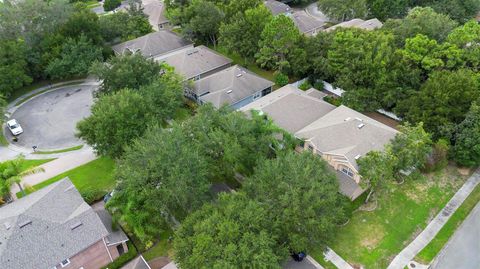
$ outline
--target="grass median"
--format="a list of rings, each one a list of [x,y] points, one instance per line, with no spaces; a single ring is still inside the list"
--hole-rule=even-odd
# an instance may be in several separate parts
[[[477,185],[475,189],[472,192],[462,204],[455,212],[430,243],[416,256],[415,260],[419,262],[424,264],[428,264],[433,261],[433,260],[445,245],[456,230],[461,224],[473,209],[480,201],[480,185]]]

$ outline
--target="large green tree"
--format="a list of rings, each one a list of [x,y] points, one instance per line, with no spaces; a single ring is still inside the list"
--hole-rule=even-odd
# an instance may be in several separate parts
[[[265,206],[268,217],[272,222],[271,229],[278,233],[278,240],[280,245],[288,246],[291,251],[297,252],[326,247],[327,243],[332,239],[337,226],[344,221],[343,200],[338,191],[339,186],[335,175],[328,167],[325,161],[309,152],[299,154],[291,151],[286,154],[264,162],[256,168],[255,173],[243,184],[243,191],[252,199]]]
[[[245,13],[237,13],[229,23],[223,23],[220,28],[220,44],[231,52],[234,52],[245,58],[253,58],[259,49],[259,40],[266,24],[273,18],[270,12],[266,7],[262,5],[255,8],[246,10]]]
[[[305,52],[299,45],[302,40],[302,35],[291,19],[284,15],[278,15],[266,24],[262,32],[259,44],[260,49],[256,55],[257,63],[266,68],[278,70],[281,72],[292,69],[291,62],[293,59],[299,56],[301,57]],[[304,54],[303,57],[307,57]]]
[[[111,11],[115,9],[121,5],[121,0],[105,0],[103,6],[104,10],[107,11]]]
[[[191,39],[195,39],[215,45],[217,44],[218,33],[221,23],[225,16],[224,12],[212,2],[204,0],[193,0],[191,4],[182,11],[181,19],[178,21],[182,27],[182,34]]]
[[[394,167],[395,159],[387,147],[385,151],[371,151],[357,161],[359,166],[359,172],[362,177],[362,182],[361,182],[364,187],[369,189],[369,191],[365,201],[366,204],[370,201],[372,194],[380,190],[387,182],[389,180],[393,179],[394,173]]]
[[[221,269],[226,268],[281,268],[280,264],[288,254],[286,247],[277,243],[275,234],[271,233],[269,213],[260,203],[250,199],[240,192],[232,194],[221,195],[216,203],[206,205],[201,209],[187,217],[175,234],[174,245],[175,254],[174,259],[179,266],[186,269],[203,268]]]
[[[106,16],[101,16],[99,19],[100,32],[105,41],[110,42],[115,42],[118,38],[122,41],[127,41],[147,34],[152,32],[152,28],[146,16],[130,12],[130,8],[128,12],[119,12]]]
[[[396,43],[401,47],[407,38],[415,37],[418,34],[422,34],[432,39],[434,39],[438,42],[443,42],[451,31],[457,26],[457,23],[446,15],[437,13],[431,7],[416,7],[411,9],[406,17],[402,19],[388,20],[382,28],[393,32],[396,38]]]
[[[436,11],[439,13],[445,14],[449,16],[459,22],[463,23],[473,18],[477,15],[480,10],[480,0],[427,0],[425,4],[432,7]]]
[[[470,68],[474,70],[480,70],[480,26],[478,22],[474,20],[472,20],[459,27],[454,29],[448,36],[447,40],[450,44],[454,44],[462,50],[462,60],[465,61],[465,65]]]
[[[126,89],[114,93],[110,95],[102,95],[92,107],[92,115],[76,124],[79,131],[78,136],[84,140],[93,147],[98,154],[110,156],[115,158],[121,156],[126,146],[130,144],[132,140],[143,135],[149,123],[153,121],[151,116],[152,108],[147,105],[147,102],[141,94],[132,90]]]
[[[144,242],[152,240],[168,227],[175,227],[188,214],[210,199],[209,189],[210,185],[207,159],[203,156],[200,149],[201,145],[194,143],[188,139],[188,133],[179,124],[174,124],[171,129],[165,129],[154,127],[127,149],[124,157],[120,160],[116,175],[119,180],[114,196],[108,206],[118,209],[122,220],[126,222],[136,235]]]
[[[455,145],[453,149],[454,155],[454,160],[461,165],[465,166],[472,167],[480,165],[480,106],[478,102],[474,102],[471,107],[464,120],[457,126],[456,130],[455,141]]]
[[[51,60],[47,67],[46,72],[50,77],[55,79],[62,78],[66,78],[86,75],[94,62],[103,60],[102,52],[102,48],[94,45],[94,43],[83,34],[77,39],[68,38],[62,46],[62,51],[58,58]]]
[[[7,97],[15,90],[32,82],[32,78],[27,74],[29,73],[27,59],[27,49],[23,41],[0,41],[0,94]]]
[[[432,144],[431,135],[426,132],[423,128],[423,123],[419,123],[415,127],[407,123],[399,127],[399,132],[391,142],[391,151],[395,158],[394,172],[398,174],[408,172],[413,169],[418,169],[423,168],[428,156],[432,151]]]
[[[329,18],[338,21],[343,21],[350,20],[356,18],[367,18],[368,14],[367,0],[318,0],[318,5],[319,9],[325,13]]]
[[[347,105],[360,110],[373,110],[378,109],[381,105],[381,100],[388,88],[393,86],[387,85],[390,81],[386,79],[393,59],[393,54],[394,50],[392,45],[393,35],[380,32],[369,32],[356,29],[340,29],[334,33],[333,41],[327,53],[329,72],[333,75],[336,85],[345,90],[344,100]]]
[[[419,92],[412,95],[409,99],[401,101],[402,105],[407,110],[403,113],[405,120],[415,123],[423,122],[426,130],[432,133],[434,140],[442,137],[450,139],[456,125],[463,121],[470,107],[472,100],[477,100],[480,96],[478,75],[470,70],[462,69],[455,71],[436,71],[432,73]]]
[[[98,77],[102,82],[100,89],[101,93],[108,93],[117,91],[125,88],[134,89],[138,89],[142,86],[150,84],[159,77],[159,74],[162,69],[167,67],[158,63],[151,59],[147,59],[137,52],[132,54],[126,54],[110,58],[106,63],[98,62],[94,63],[90,69],[90,73]]]
[[[383,21],[390,18],[402,18],[406,14],[408,9],[411,2],[410,0],[367,0],[367,5],[372,16],[378,19]]]

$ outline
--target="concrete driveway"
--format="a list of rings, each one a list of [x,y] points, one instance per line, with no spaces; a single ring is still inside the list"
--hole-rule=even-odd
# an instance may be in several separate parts
[[[60,149],[71,147],[82,144],[82,141],[75,137],[76,129],[76,123],[82,119],[90,115],[90,108],[93,103],[93,98],[92,93],[96,86],[89,85],[77,85],[64,87],[34,97],[19,107],[10,117],[16,119],[22,126],[24,133],[18,136],[18,142],[13,142],[11,133],[5,129],[6,136],[10,143],[14,145],[30,149],[34,145],[43,150]]]
[[[480,203],[476,205],[476,206],[458,229],[433,263],[431,267],[433,269],[476,269],[480,268]]]

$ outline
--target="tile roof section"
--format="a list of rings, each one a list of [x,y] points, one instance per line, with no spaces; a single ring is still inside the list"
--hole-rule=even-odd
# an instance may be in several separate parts
[[[294,22],[297,27],[300,31],[301,32],[305,34],[312,34],[323,28],[325,24],[326,23],[322,21],[307,14],[305,11],[301,10],[302,11],[297,11],[290,15],[289,16]]]
[[[281,14],[285,14],[291,12],[291,8],[286,4],[282,2],[273,0],[265,0],[264,3],[264,4],[270,11],[274,16]]]
[[[354,19],[337,24],[326,29],[324,30],[328,32],[332,31],[340,27],[348,28],[350,27],[362,29],[367,30],[373,30],[379,28],[383,26],[382,22],[375,18],[374,19],[370,19],[366,21],[361,19]]]
[[[164,3],[157,0],[144,0],[143,3],[143,11],[148,17],[148,19],[153,28],[158,30],[158,25],[161,24],[169,22],[169,21],[165,16],[165,8]]]

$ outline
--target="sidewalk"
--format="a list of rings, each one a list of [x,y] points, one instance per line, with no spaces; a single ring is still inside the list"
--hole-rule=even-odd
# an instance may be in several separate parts
[[[96,159],[97,157],[94,153],[91,148],[87,148],[87,149],[76,152],[72,152],[68,154],[61,156],[57,159],[40,166],[38,166],[46,171],[30,175],[24,177],[21,183],[22,185],[26,184],[32,186],[65,172],[84,164]],[[11,189],[14,199],[16,199],[16,194],[19,190],[18,186],[14,184]],[[48,155],[43,155],[44,158],[53,157]]]
[[[346,262],[345,260],[332,250],[333,249],[328,248],[328,249],[324,254],[325,260],[329,261],[334,264],[337,268],[342,269],[354,269],[351,265]]]
[[[480,169],[478,169],[455,194],[443,209],[439,213],[417,237],[395,257],[388,267],[388,269],[403,269],[409,262],[413,260],[416,255],[433,239],[453,214],[480,182]]]

